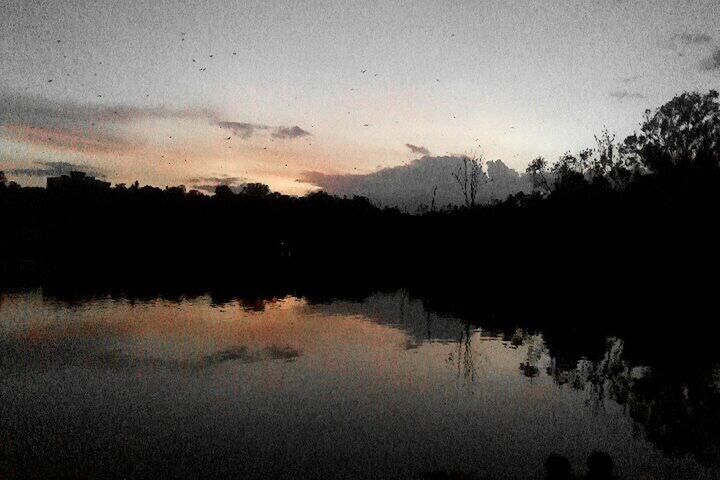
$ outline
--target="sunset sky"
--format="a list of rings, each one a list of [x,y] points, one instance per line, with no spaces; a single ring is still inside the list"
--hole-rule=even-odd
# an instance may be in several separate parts
[[[401,165],[424,154],[439,156],[481,149],[489,159],[500,159],[513,168],[522,169],[533,156],[542,155],[552,159],[567,150],[590,146],[604,125],[624,138],[640,122],[643,109],[657,107],[681,91],[720,89],[720,5],[717,0],[397,2],[141,1],[39,1],[11,0],[0,4],[0,169],[24,185],[45,184],[45,176],[76,165],[114,182],[201,186],[261,181],[285,193],[302,193],[313,187],[306,172],[333,174],[364,174]]]

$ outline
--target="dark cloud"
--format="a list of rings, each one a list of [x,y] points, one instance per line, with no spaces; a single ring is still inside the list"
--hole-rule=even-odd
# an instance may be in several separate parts
[[[242,177],[222,175],[222,176],[197,177],[188,179],[188,183],[190,183],[190,188],[201,191],[204,191],[210,193],[214,193],[217,186],[229,186],[233,192],[238,193],[243,187],[248,180]]]
[[[407,211],[415,211],[419,205],[430,205],[436,186],[435,205],[441,207],[450,204],[458,205],[463,202],[462,193],[451,174],[461,165],[462,156],[451,156],[433,157],[425,156],[405,165],[384,169],[368,174],[356,175],[346,174],[330,175],[319,172],[303,172],[298,180],[319,187],[329,193],[344,196],[364,196],[383,206],[396,206]],[[486,169],[488,175],[479,190],[478,202],[488,202],[495,199],[504,199],[510,194],[521,191],[530,192],[532,188],[530,179],[509,168],[501,160],[487,162]]]
[[[690,45],[697,45],[704,44],[708,43],[712,41],[712,36],[704,33],[684,33],[677,36],[677,37],[682,43]]]
[[[609,93],[610,96],[619,100],[628,99],[645,99],[646,97],[642,93],[625,90],[617,90]]]
[[[7,125],[12,125],[69,131],[76,131],[90,126],[95,123],[114,122],[124,123],[153,118],[204,118],[211,119],[217,116],[213,111],[205,109],[175,109],[163,107],[141,107],[126,105],[102,105],[91,103],[80,103],[76,102],[51,100],[41,97],[16,94],[7,92],[0,92],[0,126]]]
[[[236,183],[240,183],[245,181],[244,177],[230,176],[224,175],[222,176],[196,177],[189,179],[189,182],[210,182],[215,183],[219,185],[231,185]]]
[[[45,142],[53,133],[62,132],[87,140],[91,139],[99,141],[101,147],[137,145],[139,140],[135,138],[130,142],[121,131],[112,128],[112,124],[124,124],[149,119],[184,119],[205,121],[223,128],[244,139],[250,138],[258,132],[272,130],[273,138],[291,139],[309,136],[309,132],[297,126],[289,127],[268,125],[246,122],[220,121],[218,112],[210,109],[193,108],[141,107],[129,105],[107,105],[50,100],[42,97],[22,95],[0,91],[0,127],[6,127],[4,134],[18,136],[18,130],[25,132],[24,128],[37,129],[29,131],[35,139],[45,138]]]
[[[290,139],[299,138],[312,135],[311,133],[303,129],[298,126],[288,127],[281,126],[274,129],[271,137],[282,139]]]
[[[702,61],[700,66],[702,70],[707,71],[713,71],[720,70],[720,48],[716,48],[711,55]]]
[[[143,120],[160,119],[187,119],[198,120],[214,123],[215,114],[211,110],[193,109],[176,109],[161,107],[139,107],[127,105],[106,105],[52,100],[36,96],[18,95],[0,90],[0,136],[20,142],[41,145],[54,150],[81,152],[90,155],[125,152],[141,149],[148,141],[141,136],[130,135],[124,127]],[[16,160],[23,160],[13,154],[9,154]],[[46,172],[41,172],[37,176],[43,176]]]
[[[72,171],[82,171],[89,175],[101,178],[105,178],[100,172],[90,166],[84,165],[74,164],[66,162],[36,161],[32,164],[37,166],[33,167],[9,169],[5,172],[9,175],[16,176],[39,177],[52,177],[64,175],[68,175]]]
[[[225,121],[221,122],[217,122],[219,127],[230,130],[233,134],[238,136],[244,139],[247,139],[253,136],[256,130],[266,130],[270,128],[270,127],[266,125],[249,123],[243,122],[232,122]]]
[[[404,145],[413,153],[416,154],[427,155],[431,154],[430,153],[428,149],[422,146],[418,146],[411,144],[408,143]]]
[[[282,126],[274,127],[268,125],[245,122],[239,122],[224,121],[216,123],[219,127],[230,130],[234,134],[243,139],[251,138],[258,131],[264,131],[272,129],[271,137],[281,139],[290,139],[299,138],[312,135],[311,133],[297,126],[289,127]]]

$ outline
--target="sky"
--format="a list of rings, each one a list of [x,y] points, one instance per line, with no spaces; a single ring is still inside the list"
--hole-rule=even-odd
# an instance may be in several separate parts
[[[371,175],[382,169],[400,168],[418,158],[479,152],[520,171],[538,154],[550,159],[592,144],[605,125],[621,139],[637,127],[646,108],[656,108],[682,91],[720,89],[720,4],[717,0],[473,1],[330,2],[266,1],[56,1],[0,0],[0,168],[23,185],[44,185],[45,177],[78,167],[114,182],[207,188],[261,181],[284,193],[301,194],[318,186],[312,180],[324,176]]]

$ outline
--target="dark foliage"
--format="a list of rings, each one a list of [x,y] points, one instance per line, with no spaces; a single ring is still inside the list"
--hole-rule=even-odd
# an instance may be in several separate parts
[[[597,148],[564,155],[550,167],[539,157],[528,166],[538,189],[532,194],[518,194],[490,205],[475,205],[469,193],[468,206],[412,215],[375,207],[365,197],[339,198],[319,192],[296,198],[271,192],[265,184],[247,184],[238,194],[226,186],[218,186],[214,197],[181,187],[115,186],[96,181],[48,181],[49,188],[23,188],[2,178],[0,185],[0,250],[0,276],[5,279],[83,279],[94,283],[99,279],[133,285],[163,277],[180,283],[238,285],[264,281],[289,284],[334,282],[338,276],[351,283],[364,281],[427,285],[437,282],[460,295],[485,287],[509,286],[527,301],[544,298],[605,304],[648,295],[669,303],[700,298],[711,291],[719,261],[715,243],[720,231],[717,216],[720,211],[720,110],[717,91],[683,94],[653,112],[647,112],[640,132],[619,144],[606,130],[597,140]]]

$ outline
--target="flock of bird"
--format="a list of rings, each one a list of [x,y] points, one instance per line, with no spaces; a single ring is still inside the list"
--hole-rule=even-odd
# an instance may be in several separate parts
[[[185,43],[186,37],[186,32],[180,32],[180,41]],[[203,72],[207,71],[207,64],[206,66],[198,67],[198,71]],[[368,73],[368,69],[365,68],[360,70],[360,73],[364,75]],[[207,56],[211,59],[215,58],[215,54],[213,52]],[[194,63],[198,63],[198,59],[192,57],[191,62]],[[374,77],[378,77],[381,75],[378,73],[370,73]],[[237,51],[233,51],[231,56],[237,56]],[[56,40],[57,44],[61,44],[63,40]],[[103,95],[102,94],[98,94],[97,97],[102,99]],[[454,38],[456,34],[452,33],[449,37]],[[48,79],[47,82],[52,83],[54,79]],[[356,91],[357,89],[353,87],[349,91]],[[67,55],[63,55],[63,59],[67,59]],[[435,79],[436,82],[440,82],[440,79]],[[369,124],[364,124],[365,127],[369,126]],[[99,66],[103,64],[102,62],[99,62]],[[146,98],[150,96],[149,94],[146,94]],[[65,75],[69,77],[69,73]],[[96,72],[93,76],[97,76]]]
[[[370,75],[374,78],[379,77],[381,73],[369,72],[367,68],[363,68],[359,70],[361,75]],[[205,64],[205,65],[197,67],[199,72],[207,72],[209,63]],[[186,32],[180,32],[180,42],[186,42]],[[199,61],[199,57],[195,58],[191,58],[191,63],[196,64],[200,63]],[[216,54],[214,53],[209,53],[207,59],[216,59]],[[231,57],[236,57],[238,54],[236,50],[231,53]],[[363,123],[362,127],[370,127],[370,123]],[[225,141],[229,141],[232,140],[232,136],[225,137]],[[98,93],[96,98],[103,98],[103,94]],[[48,79],[46,83],[52,83],[54,79]],[[56,40],[57,44],[61,44],[63,40]],[[352,87],[349,91],[356,91],[356,87]],[[454,38],[456,34],[452,33],[449,37]],[[436,77],[435,82],[439,83],[440,79]],[[63,55],[63,59],[67,59],[67,55]],[[456,115],[452,115],[452,119],[456,119]],[[150,94],[146,94],[146,98],[151,96]],[[350,110],[346,114],[351,115]],[[103,64],[102,60],[99,65]],[[97,76],[96,72],[93,76]],[[308,145],[312,145],[312,143],[308,143]],[[263,150],[267,150],[266,146]],[[231,149],[231,146],[226,147]],[[69,73],[65,75],[69,76]],[[515,127],[509,127],[512,129]]]

